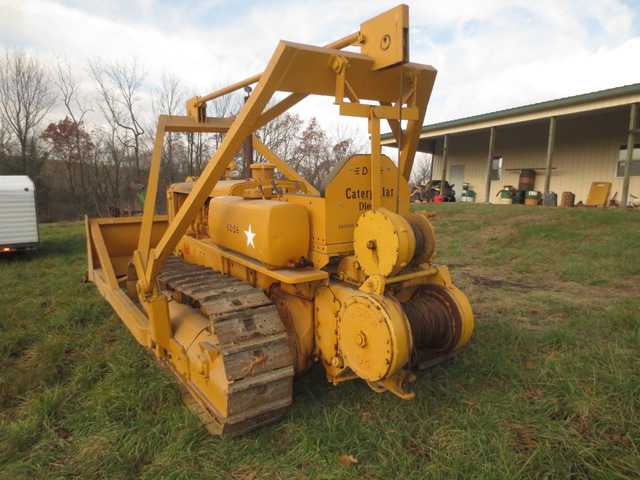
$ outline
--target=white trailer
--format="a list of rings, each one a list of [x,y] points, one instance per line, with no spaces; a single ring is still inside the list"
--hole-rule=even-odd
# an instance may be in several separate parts
[[[0,176],[0,252],[6,252],[19,251],[36,248],[39,244],[39,235],[36,209],[35,186],[33,182],[28,176],[14,175],[10,176]]]

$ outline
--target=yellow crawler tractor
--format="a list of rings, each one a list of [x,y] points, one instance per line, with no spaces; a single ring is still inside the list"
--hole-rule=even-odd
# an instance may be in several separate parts
[[[187,100],[187,116],[159,116],[143,215],[135,218],[87,219],[89,276],[140,343],[150,348],[180,378],[185,402],[192,407],[210,432],[227,437],[238,436],[281,419],[292,401],[293,380],[319,361],[333,385],[360,377],[377,392],[389,391],[404,399],[414,398],[409,383],[415,379],[409,369],[438,363],[468,342],[473,330],[473,312],[464,294],[453,285],[447,266],[434,265],[435,231],[426,217],[409,211],[409,177],[436,71],[432,67],[408,62],[408,6],[401,5],[362,24],[359,31],[322,48],[281,41],[264,72],[212,94]],[[332,96],[340,114],[368,119],[372,153],[350,157],[337,166],[318,191],[255,136],[256,131],[309,95]],[[164,137],[167,132],[223,132],[225,138],[196,181],[175,184],[168,189],[167,216],[154,215]],[[219,180],[247,137],[269,163],[253,164],[253,180]],[[253,93],[235,118],[208,118],[206,102],[253,84]],[[400,148],[397,165],[381,153],[380,122],[386,120]],[[277,167],[285,181],[272,175]],[[285,94],[274,103],[275,93]]]

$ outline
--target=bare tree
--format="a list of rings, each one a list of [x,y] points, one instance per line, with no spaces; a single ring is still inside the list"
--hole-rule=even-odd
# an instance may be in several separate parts
[[[186,99],[186,95],[180,83],[180,79],[174,74],[163,73],[160,80],[160,84],[156,86],[156,97],[153,103],[153,108],[155,116],[163,114],[170,115],[176,115],[184,109],[184,103]]]
[[[5,129],[15,136],[20,146],[19,161],[15,173],[28,174],[36,174],[36,159],[31,158],[35,147],[34,132],[52,107],[56,99],[49,80],[46,68],[38,59],[28,56],[23,50],[5,50],[0,60],[0,119]]]
[[[244,102],[243,96],[239,93],[233,93],[221,96],[207,102],[207,115],[211,117],[228,118],[237,115],[240,110],[243,106]],[[229,86],[225,84],[217,84],[212,87],[212,91],[218,91]]]
[[[10,152],[11,148],[11,143],[10,133],[5,126],[3,121],[0,125],[0,156],[6,155]]]
[[[191,176],[198,176],[206,164],[221,144],[225,134],[218,133],[208,134],[203,133],[187,133],[187,153],[188,157],[187,174]],[[214,99],[207,102],[207,116],[213,118],[230,118],[236,116],[244,104],[240,94],[229,94]],[[244,164],[240,155],[236,154],[235,160],[241,172]],[[216,85],[212,87],[212,91],[219,91],[227,85]]]
[[[156,95],[153,105],[154,115],[156,119],[160,114],[171,115],[178,115],[184,108],[184,103],[186,96],[177,76],[173,74],[163,74],[161,78],[160,83],[156,88]],[[166,132],[163,147],[163,176],[169,185],[177,180],[181,170],[179,163],[180,159],[178,153],[185,150],[179,146],[182,135],[174,132]]]
[[[72,135],[73,145],[69,155],[62,160],[68,162],[74,161],[72,164],[67,163],[67,172],[70,176],[68,181],[71,189],[70,196],[81,210],[87,203],[87,198],[95,192],[87,188],[86,164],[89,160],[88,156],[91,149],[86,146],[92,143],[83,127],[84,117],[92,110],[91,102],[87,97],[80,94],[80,84],[72,74],[71,67],[67,60],[58,54],[56,63],[53,70],[52,81],[59,91],[60,97],[67,111],[67,117],[72,125],[67,125],[65,130]]]
[[[90,100],[80,94],[80,85],[76,78],[73,76],[70,65],[66,59],[58,55],[56,64],[53,70],[52,83],[57,87],[63,103],[71,120],[75,125],[79,125],[83,120],[86,114],[92,111],[92,106]]]
[[[237,116],[245,103],[247,98],[240,92],[235,92],[230,94],[218,97],[208,102],[207,106],[208,116],[222,118],[229,118]],[[212,134],[208,136],[208,147],[207,156],[210,157],[220,146],[225,134]],[[245,168],[245,161],[243,149],[241,147],[235,154],[234,160],[240,172],[244,172],[248,177],[249,175]],[[214,91],[220,90],[226,87],[227,85],[219,83],[213,87]]]
[[[365,153],[368,149],[365,144],[364,136],[359,134],[358,130],[339,124],[333,125],[333,131],[329,133],[322,129],[315,117],[309,120],[306,127],[297,137],[297,141],[290,164],[310,182],[318,188],[330,172],[344,159],[359,153]]]
[[[111,139],[106,131],[98,129],[94,134],[92,138],[95,142],[95,147],[92,151],[92,156],[88,159],[87,166],[87,181],[91,191],[90,200],[94,212],[99,216],[103,216],[108,213],[107,206],[117,204],[114,198],[118,195],[113,193],[113,187],[114,169],[117,176],[119,173],[119,165],[112,165],[109,160],[110,148],[112,145]]]
[[[92,185],[98,190],[98,183],[103,184],[102,191],[103,202],[97,206],[101,212],[104,212],[105,205],[109,210],[119,211],[124,208],[127,200],[122,198],[124,190],[122,176],[125,169],[124,159],[125,159],[124,149],[126,148],[118,137],[117,131],[111,124],[109,128],[97,129],[95,138],[97,145],[97,153],[93,160],[93,170],[95,175],[91,176],[90,180],[96,182]],[[109,212],[110,216],[114,214]]]
[[[288,112],[277,117],[259,130],[258,135],[263,142],[281,158],[286,161],[291,161],[298,142],[300,131],[304,123],[298,114],[292,114]]]
[[[312,184],[318,189],[323,179],[331,169],[333,165],[333,160],[331,152],[332,148],[329,143],[326,132],[321,127],[314,116],[312,117],[304,130],[301,134],[290,164]]]
[[[204,153],[205,149],[204,144],[203,134],[199,132],[189,132],[186,134],[187,142],[187,160],[186,171],[188,176],[197,176],[202,171],[204,162]]]
[[[424,183],[431,177],[432,163],[432,155],[424,153],[418,153],[417,152],[409,181],[410,185],[419,185]]]
[[[339,121],[332,124],[328,133],[330,141],[336,146],[342,144],[345,148],[342,153],[342,157],[337,159],[339,161],[346,157],[350,157],[357,154],[363,154],[370,153],[370,146],[367,133],[362,131],[354,122]]]
[[[146,75],[135,57],[128,62],[118,61],[109,64],[96,59],[89,60],[88,65],[89,73],[95,81],[101,101],[99,107],[104,117],[115,131],[117,140],[128,150],[133,150],[133,160],[136,176],[140,179],[142,171],[141,161],[142,153],[142,138],[145,132],[141,125],[139,108],[141,88]]]

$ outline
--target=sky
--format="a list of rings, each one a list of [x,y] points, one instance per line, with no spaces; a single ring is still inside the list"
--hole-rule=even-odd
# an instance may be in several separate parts
[[[190,94],[205,95],[218,86],[238,81],[263,71],[280,39],[315,45],[323,45],[357,31],[360,23],[397,5],[386,0],[233,0],[0,0],[0,48],[20,48],[50,63],[58,54],[67,59],[77,79],[87,88],[91,86],[87,71],[87,60],[91,58],[109,61],[136,58],[146,71],[145,90],[151,92],[163,74],[176,74]],[[425,121],[429,124],[636,83],[640,83],[640,0],[409,0],[411,61],[435,66],[438,74]],[[330,98],[301,104],[297,111],[305,118],[317,115],[322,123],[338,116]]]

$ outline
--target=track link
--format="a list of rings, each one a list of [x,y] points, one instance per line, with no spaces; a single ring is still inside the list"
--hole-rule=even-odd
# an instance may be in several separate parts
[[[204,396],[193,382],[188,381],[177,372],[182,384],[181,390],[184,403],[197,414],[205,427],[213,434],[229,437],[235,437],[280,420],[285,414],[292,401],[294,373],[288,335],[275,306],[262,290],[236,278],[227,276],[201,265],[188,263],[172,255],[158,277],[159,289],[171,292],[172,299],[197,309],[209,319],[219,343],[214,346],[221,356],[228,385],[226,412],[222,412],[212,401]]]

